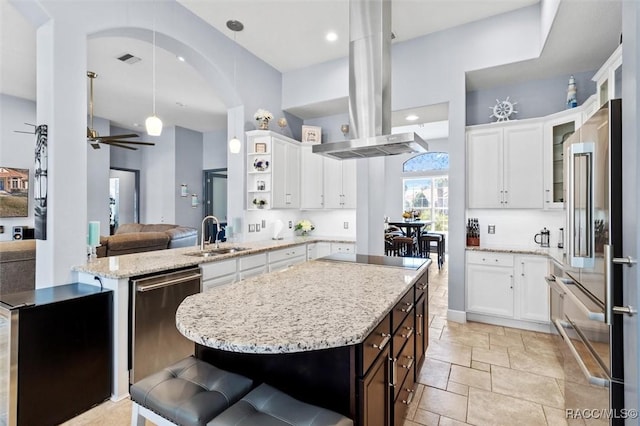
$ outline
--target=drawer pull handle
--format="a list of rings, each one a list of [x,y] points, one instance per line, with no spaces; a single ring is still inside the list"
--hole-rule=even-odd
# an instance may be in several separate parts
[[[401,308],[400,310],[405,313],[410,312],[413,307],[414,306],[412,302],[406,302],[406,306],[405,308]]]
[[[389,358],[389,359],[392,363],[391,368],[391,380],[389,384],[390,387],[395,387],[397,383],[397,360],[398,359],[394,358],[393,359]]]
[[[419,290],[424,291],[428,286],[428,284],[426,283],[418,283],[417,288]]]
[[[408,331],[405,335],[403,332],[402,337],[408,339],[413,335],[414,329],[413,327],[405,327]]]
[[[409,370],[410,369],[411,369],[414,363],[414,357],[410,356],[405,356],[411,361],[408,364],[408,365],[403,364],[402,367]]]
[[[403,399],[402,402],[407,405],[410,405],[414,397],[414,393],[413,389],[408,389],[407,387],[406,391],[408,392],[408,396],[406,400]]]
[[[418,322],[418,326],[417,335],[422,335],[422,325],[423,319],[422,321],[423,316],[422,314],[418,314],[417,316]]]
[[[381,351],[389,341],[391,337],[391,334],[381,333],[381,337],[383,337],[383,339],[378,346],[376,343],[372,344],[372,347],[380,350]]]

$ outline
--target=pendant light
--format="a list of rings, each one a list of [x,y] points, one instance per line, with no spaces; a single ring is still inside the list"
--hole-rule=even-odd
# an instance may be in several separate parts
[[[237,73],[237,62],[236,58],[237,48],[236,36],[237,32],[242,31],[244,27],[240,21],[234,20],[230,20],[225,23],[229,29],[234,32],[234,61],[233,65],[234,87],[234,92],[237,87],[236,83],[237,79],[236,75]],[[233,154],[238,154],[241,150],[242,145],[240,140],[235,136],[229,140],[229,151]],[[236,113],[234,109],[234,119]]]
[[[155,19],[155,3],[154,1],[153,22],[153,36],[152,43],[153,47],[152,56],[152,81],[153,95],[152,93],[153,101],[153,114],[147,118],[145,122],[146,132],[151,136],[160,136],[162,132],[163,123],[156,115],[156,42]]]

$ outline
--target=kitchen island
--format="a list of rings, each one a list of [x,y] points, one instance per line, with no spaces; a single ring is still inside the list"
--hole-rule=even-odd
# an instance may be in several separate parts
[[[389,424],[401,424],[407,406],[411,401],[417,372],[424,360],[427,342],[427,291],[429,259],[416,269],[315,260],[282,271],[265,274],[185,298],[176,313],[176,324],[181,333],[197,344],[196,353],[198,357],[221,368],[248,376],[258,382],[266,382],[301,400],[328,408],[350,417],[359,425]]]

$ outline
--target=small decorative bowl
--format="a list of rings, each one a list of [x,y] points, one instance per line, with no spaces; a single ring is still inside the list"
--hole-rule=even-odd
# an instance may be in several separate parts
[[[269,165],[269,161],[261,159],[256,159],[253,164],[254,169],[257,171],[265,171],[268,169]]]

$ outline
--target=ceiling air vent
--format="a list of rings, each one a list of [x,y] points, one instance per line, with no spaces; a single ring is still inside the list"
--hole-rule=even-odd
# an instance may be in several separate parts
[[[134,64],[140,61],[142,59],[140,58],[130,54],[126,53],[117,58],[117,59],[130,65]]]

